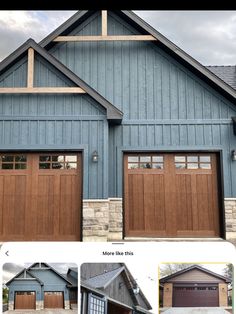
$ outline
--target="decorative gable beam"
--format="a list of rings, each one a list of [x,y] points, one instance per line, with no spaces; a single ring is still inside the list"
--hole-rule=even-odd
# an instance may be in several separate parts
[[[66,42],[95,41],[156,41],[156,38],[151,35],[100,35],[96,36],[59,36],[57,37],[52,41],[57,42]]]
[[[23,88],[19,87],[20,88],[0,88],[0,94],[79,94],[86,93],[82,88],[78,87],[27,87]]]
[[[32,88],[33,87],[34,79],[34,50],[33,48],[29,48],[28,51],[28,61],[27,82],[27,86],[28,88]]]
[[[102,36],[107,36],[107,11],[103,10],[102,11]]]

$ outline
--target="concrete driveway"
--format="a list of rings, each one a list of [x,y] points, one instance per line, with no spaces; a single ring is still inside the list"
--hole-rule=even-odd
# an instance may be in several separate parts
[[[186,308],[172,308],[165,310],[161,311],[161,313],[168,314],[228,314],[231,313],[221,308],[195,308],[197,307],[192,308],[188,307],[189,308],[184,307]]]
[[[78,310],[70,310],[52,309],[46,309],[44,310],[21,310],[7,311],[3,313],[5,314],[78,314]]]

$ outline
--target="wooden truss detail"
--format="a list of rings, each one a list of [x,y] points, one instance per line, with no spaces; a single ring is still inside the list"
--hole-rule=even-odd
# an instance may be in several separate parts
[[[28,55],[27,76],[27,87],[0,87],[0,94],[63,94],[82,93],[86,93],[82,88],[78,87],[34,87],[34,49],[29,47],[28,51]]]
[[[102,9],[101,14],[101,25],[102,23],[101,30],[101,35],[93,36],[95,35],[87,36],[58,36],[52,41],[57,42],[68,42],[99,41],[155,41],[157,40],[154,36],[150,35],[108,35],[107,30],[107,11]]]

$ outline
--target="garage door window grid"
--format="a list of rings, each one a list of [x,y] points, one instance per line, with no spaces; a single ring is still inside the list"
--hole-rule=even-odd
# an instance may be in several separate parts
[[[133,169],[163,169],[164,167],[164,160],[163,156],[157,155],[143,155],[139,156],[128,156],[128,169],[132,170]]]
[[[25,155],[13,155],[3,154],[5,155],[0,155],[0,169],[5,170],[14,170],[27,169],[27,156]]]
[[[77,155],[40,155],[39,158],[39,169],[52,169],[56,170],[67,169],[65,170],[73,169],[77,169]]]

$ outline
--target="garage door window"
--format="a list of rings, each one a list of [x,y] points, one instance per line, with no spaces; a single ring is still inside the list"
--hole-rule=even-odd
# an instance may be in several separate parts
[[[5,155],[0,155],[0,169],[5,170],[14,170],[27,169],[27,156],[25,155],[10,155],[3,154]]]
[[[77,155],[40,155],[39,158],[39,169],[45,169],[60,170],[64,170],[64,169],[68,170],[73,169],[77,169]]]
[[[200,156],[202,155],[188,155],[190,156],[184,155],[178,155],[174,157],[176,170],[177,169],[188,169],[192,170],[197,169],[207,169],[207,170],[211,169],[211,157],[206,155]]]
[[[128,156],[128,169],[132,170],[133,169],[163,169],[164,167],[164,160],[163,156],[157,155],[141,155],[137,156],[131,155],[133,156]]]
[[[35,292],[31,292],[27,291],[28,292],[23,291],[19,291],[15,293],[17,294],[15,295],[35,295]]]

